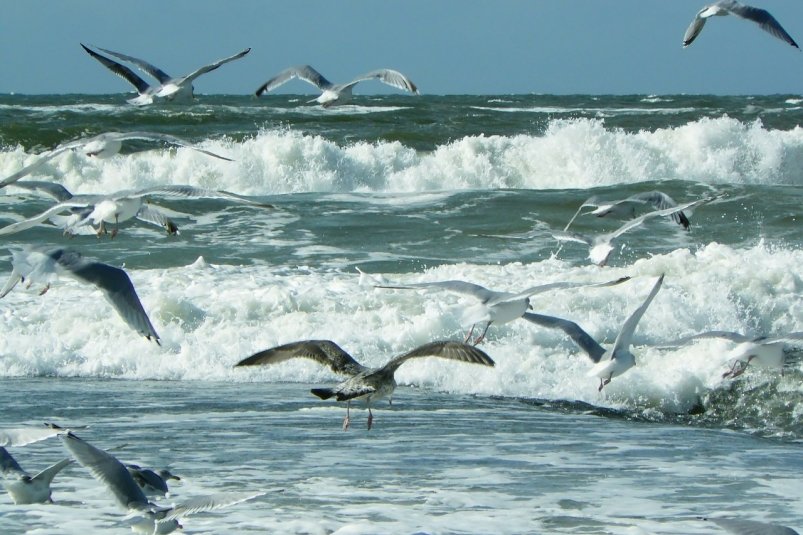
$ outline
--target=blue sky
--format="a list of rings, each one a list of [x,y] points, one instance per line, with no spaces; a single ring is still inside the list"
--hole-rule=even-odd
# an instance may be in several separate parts
[[[377,67],[396,68],[409,76],[425,94],[589,93],[593,94],[668,93],[759,94],[803,93],[803,53],[760,30],[756,25],[734,17],[719,17],[709,21],[698,40],[685,50],[680,46],[684,31],[705,0],[375,0],[136,0],[130,3],[116,0],[5,0],[0,17],[0,93],[124,93],[132,89],[128,83],[110,73],[80,48],[80,41],[145,59],[176,76],[188,73],[202,65],[252,46],[250,55],[195,80],[196,93],[249,94],[279,70],[295,64],[311,64],[334,82],[343,82]],[[755,5],[769,10],[798,42],[803,45],[803,3],[799,0],[756,0]],[[312,87],[296,80],[280,88],[283,92],[313,93]],[[375,81],[359,85],[355,93],[383,92],[385,87]]]

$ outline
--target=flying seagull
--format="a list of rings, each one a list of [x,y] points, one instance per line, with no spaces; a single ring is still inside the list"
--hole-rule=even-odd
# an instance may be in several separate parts
[[[785,335],[752,337],[740,333],[727,331],[710,331],[688,336],[661,346],[662,349],[672,349],[702,339],[719,338],[731,341],[737,344],[728,354],[729,370],[722,375],[723,378],[734,378],[744,373],[748,365],[752,363],[765,368],[780,369],[782,376],[785,359],[784,351],[787,345],[792,346],[803,347],[803,332],[793,332]]]
[[[17,462],[4,447],[0,447],[0,471],[5,479],[2,483],[12,500],[16,504],[52,503],[51,490],[50,486],[54,477],[64,468],[73,462],[70,458],[66,458],[56,463],[33,476],[21,468]]]
[[[698,12],[685,33],[683,39],[683,48],[689,46],[696,38],[702,30],[708,18],[716,16],[734,15],[757,24],[762,29],[792,46],[799,49],[798,45],[771,14],[766,10],[742,4],[734,0],[722,0],[706,6]]]
[[[395,371],[409,359],[431,356],[494,367],[494,362],[487,354],[471,345],[450,341],[438,341],[425,344],[394,358],[382,367],[376,368],[369,368],[360,364],[350,355],[333,342],[328,340],[306,340],[283,345],[258,352],[238,362],[235,367],[273,364],[299,357],[308,358],[328,367],[335,373],[349,376],[349,378],[332,388],[315,388],[310,391],[323,400],[333,397],[338,401],[347,401],[347,413],[342,429],[347,430],[350,424],[350,403],[352,399],[365,399],[368,409],[368,430],[372,428],[373,416],[371,410],[371,402],[392,395],[397,385],[394,376]]]
[[[139,95],[127,102],[134,105],[145,105],[153,103],[156,98],[171,100],[192,100],[194,91],[193,82],[197,77],[216,69],[222,65],[245,56],[252,49],[248,48],[234,55],[204,66],[183,77],[171,77],[157,67],[143,60],[99,47],[96,48],[121,60],[129,62],[158,80],[159,85],[151,85],[146,82],[129,68],[92,50],[83,44],[81,44],[84,50],[107,68],[133,85],[136,89]]]
[[[231,159],[200,148],[187,141],[171,135],[140,131],[130,132],[108,132],[60,144],[55,148],[39,155],[38,159],[0,182],[0,188],[4,187],[35,171],[47,162],[62,153],[71,150],[78,150],[88,156],[104,159],[118,154],[124,141],[136,139],[161,142],[192,149],[202,153],[222,160],[231,161]]]
[[[147,533],[168,533],[181,528],[178,519],[193,513],[218,509],[246,501],[265,494],[264,492],[252,493],[227,493],[192,499],[181,504],[170,507],[164,507],[150,502],[125,465],[108,452],[95,447],[70,432],[58,435],[67,450],[78,463],[89,470],[93,477],[107,486],[118,503],[129,513],[129,517],[140,519],[132,528],[143,530],[148,529]]]
[[[620,375],[635,365],[635,358],[629,349],[632,342],[632,337],[639,322],[662,285],[664,275],[660,275],[656,281],[651,291],[645,300],[627,319],[622,326],[611,349],[606,350],[585,331],[572,321],[556,317],[530,313],[524,313],[523,318],[535,324],[545,327],[563,330],[590,358],[595,364],[587,375],[596,376],[600,378],[599,392],[610,382],[613,377]]]
[[[168,185],[152,187],[139,190],[124,190],[106,195],[72,195],[65,188],[58,186],[43,186],[41,182],[32,181],[21,186],[30,189],[43,192],[57,199],[61,199],[56,205],[31,218],[14,223],[0,229],[0,235],[7,235],[25,230],[66,211],[70,212],[72,217],[65,221],[63,225],[66,233],[71,233],[75,229],[88,224],[97,225],[98,235],[106,232],[105,223],[113,223],[112,238],[117,235],[120,222],[135,218],[165,228],[169,234],[175,234],[178,230],[176,225],[161,208],[150,202],[150,197],[160,197],[189,199],[208,198],[219,198],[253,206],[273,209],[273,205],[257,202],[243,196],[221,190],[213,190],[185,185]]]
[[[126,324],[135,331],[160,345],[159,338],[142,305],[130,279],[124,270],[82,256],[79,252],[64,248],[26,245],[17,250],[12,250],[12,272],[7,282],[0,292],[0,298],[5,297],[20,281],[25,281],[28,287],[34,283],[45,283],[40,295],[46,293],[52,281],[58,279],[58,275],[68,275],[82,282],[93,284],[103,292],[105,298],[114,308]]]
[[[578,233],[564,231],[554,233],[553,237],[559,241],[571,241],[583,243],[589,246],[589,259],[594,263],[601,266],[605,265],[614,249],[612,242],[623,234],[641,225],[646,221],[655,217],[669,216],[711,201],[714,198],[706,198],[659,210],[649,212],[629,221],[613,232],[602,234],[592,238]]]
[[[417,86],[408,78],[398,71],[387,69],[378,69],[362,75],[345,84],[333,84],[312,67],[308,65],[290,67],[281,72],[260,86],[255,93],[257,97],[279,86],[294,78],[298,78],[312,84],[322,91],[322,94],[309,102],[317,102],[325,107],[343,104],[351,101],[353,87],[359,82],[372,79],[376,79],[390,86],[416,94],[418,94]]]
[[[462,323],[472,325],[464,341],[469,342],[477,323],[485,322],[484,331],[471,343],[476,346],[484,339],[489,328],[492,323],[501,324],[509,322],[521,317],[526,312],[532,308],[529,297],[552,290],[585,287],[600,287],[616,285],[626,281],[630,277],[624,277],[616,280],[600,283],[558,282],[535,286],[518,293],[498,292],[473,283],[457,280],[416,283],[401,285],[377,284],[376,288],[397,289],[429,289],[442,290],[470,296],[476,298],[479,302],[463,310]]]
[[[618,219],[632,219],[644,208],[650,206],[655,210],[662,210],[676,207],[677,203],[668,195],[660,191],[655,190],[647,192],[638,193],[621,200],[603,201],[597,196],[593,196],[583,202],[563,230],[567,231],[582,209],[588,207],[594,207],[594,209],[585,213],[602,217],[611,216]],[[690,222],[682,210],[678,212],[672,212],[669,216],[673,221],[682,226],[685,230],[689,230]]]

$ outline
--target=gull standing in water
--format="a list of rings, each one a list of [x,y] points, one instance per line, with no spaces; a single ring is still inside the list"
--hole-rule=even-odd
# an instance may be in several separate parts
[[[157,67],[141,59],[97,47],[101,51],[133,64],[158,80],[159,85],[151,85],[146,82],[127,67],[92,50],[83,44],[81,44],[84,50],[114,73],[131,83],[140,95],[126,102],[135,105],[145,105],[153,103],[155,98],[166,99],[172,101],[190,101],[194,96],[193,82],[197,77],[216,69],[222,65],[245,56],[252,49],[248,48],[234,55],[204,66],[183,77],[172,77]]]
[[[59,275],[66,274],[82,282],[90,283],[102,290],[105,298],[115,309],[124,322],[135,331],[160,345],[159,338],[142,305],[130,279],[124,270],[96,261],[85,258],[79,252],[69,249],[27,245],[18,250],[12,250],[12,274],[0,292],[0,298],[5,297],[20,281],[25,281],[28,287],[34,283],[45,283],[40,295],[47,292],[52,281],[58,279]]]
[[[132,140],[142,140],[163,142],[181,147],[185,147],[222,160],[231,161],[231,159],[200,148],[187,141],[171,135],[150,132],[134,131],[132,132],[108,132],[60,144],[55,148],[40,155],[37,160],[1,181],[0,188],[4,187],[35,171],[47,162],[62,153],[71,150],[78,150],[88,156],[103,159],[109,158],[120,152],[123,141]]]
[[[352,399],[365,399],[368,409],[367,428],[371,430],[373,419],[370,402],[391,396],[397,385],[394,375],[396,370],[409,359],[424,357],[435,357],[494,367],[494,362],[487,354],[471,345],[450,341],[438,341],[425,344],[394,358],[382,367],[376,368],[369,368],[360,364],[350,355],[333,342],[328,340],[306,340],[283,345],[258,352],[238,362],[235,367],[273,364],[300,357],[311,359],[328,367],[335,373],[349,376],[349,378],[332,388],[315,388],[310,391],[323,400],[333,397],[338,401],[347,401],[347,413],[342,429],[347,430],[350,424],[350,403]]]
[[[716,16],[734,15],[757,24],[762,29],[792,46],[799,49],[798,45],[794,40],[770,13],[766,10],[742,4],[734,0],[722,0],[706,6],[698,12],[683,36],[683,48],[689,46],[696,38],[702,30],[708,18]]]
[[[400,72],[389,69],[379,69],[364,74],[345,84],[333,84],[317,71],[309,65],[289,67],[266,82],[255,91],[256,97],[279,86],[294,78],[298,78],[312,84],[322,91],[322,94],[309,102],[317,102],[326,108],[331,106],[345,104],[352,100],[352,91],[354,86],[361,81],[376,79],[390,86],[413,93],[418,94],[417,86],[408,78]]]
[[[54,477],[64,468],[73,462],[70,458],[65,458],[33,476],[21,468],[15,459],[9,454],[5,448],[0,447],[0,469],[4,479],[2,483],[14,503],[18,505],[24,504],[47,503],[52,503],[51,490],[50,486]]]
[[[146,533],[168,533],[181,528],[178,519],[193,513],[218,509],[246,501],[264,495],[264,492],[250,493],[229,493],[191,499],[181,504],[170,507],[164,507],[150,502],[123,463],[108,452],[95,447],[70,432],[59,435],[66,448],[78,463],[89,470],[93,477],[107,486],[117,501],[129,514],[129,518],[139,518],[131,528]]]
[[[162,209],[150,202],[150,197],[161,197],[191,199],[208,198],[220,198],[258,207],[273,209],[273,205],[258,202],[236,194],[220,190],[212,190],[185,185],[172,185],[158,186],[135,191],[125,190],[106,195],[72,195],[65,188],[58,186],[53,187],[43,186],[41,182],[33,181],[22,186],[32,190],[43,191],[57,199],[62,198],[60,202],[47,210],[31,218],[11,224],[0,229],[0,235],[12,234],[32,227],[63,212],[68,211],[76,217],[69,219],[65,224],[65,232],[70,233],[74,229],[91,223],[98,226],[97,231],[98,235],[106,232],[105,223],[114,223],[111,238],[117,236],[119,223],[134,218],[165,228],[169,234],[175,234],[179,231],[175,224]]]
[[[620,219],[630,219],[635,218],[638,211],[647,206],[652,206],[654,210],[662,210],[674,208],[678,205],[670,196],[660,191],[654,191],[638,193],[621,200],[606,201],[600,200],[598,196],[593,196],[582,203],[571,219],[564,228],[565,233],[584,207],[594,207],[594,210],[585,213],[602,217],[610,216]],[[688,218],[683,211],[671,212],[669,216],[673,221],[682,226],[684,230],[688,230],[690,225]]]
[[[484,340],[491,323],[503,324],[521,317],[532,308],[529,297],[552,290],[586,287],[600,287],[616,285],[629,280],[627,276],[616,280],[600,283],[558,282],[535,286],[518,293],[501,292],[490,290],[477,284],[456,280],[416,283],[404,285],[392,285],[376,284],[376,288],[397,289],[431,289],[442,290],[472,296],[480,302],[464,309],[461,320],[462,324],[471,324],[471,327],[463,343],[469,342],[477,323],[485,322],[485,326],[481,334],[471,343],[475,346]]]
[[[727,355],[727,361],[730,369],[721,376],[725,378],[734,378],[744,373],[748,365],[752,363],[760,367],[780,370],[782,375],[785,358],[785,346],[792,346],[803,347],[803,332],[793,332],[785,335],[752,337],[740,333],[727,331],[710,331],[689,336],[661,346],[662,349],[672,349],[702,339],[719,338],[738,343]]]
[[[596,376],[600,378],[599,392],[615,377],[624,373],[636,364],[634,355],[629,351],[633,335],[639,322],[662,285],[664,275],[660,275],[656,281],[651,291],[645,300],[627,319],[622,326],[611,349],[606,350],[585,331],[575,323],[565,319],[533,313],[524,313],[523,318],[533,323],[544,327],[562,329],[591,359],[596,365],[588,372],[588,376]]]

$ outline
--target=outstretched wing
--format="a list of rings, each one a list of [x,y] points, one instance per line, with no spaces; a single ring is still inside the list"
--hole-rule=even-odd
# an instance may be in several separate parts
[[[178,84],[182,84],[186,82],[191,82],[198,77],[204,74],[214,70],[227,63],[243,57],[250,52],[251,48],[248,48],[240,52],[231,56],[218,60],[213,63],[203,66],[189,74],[179,79]]]
[[[51,197],[57,201],[62,202],[70,200],[74,196],[65,187],[60,184],[44,181],[18,181],[13,184],[16,187],[31,191],[42,193]]]
[[[171,198],[183,198],[187,199],[210,198],[219,198],[265,208],[274,208],[273,205],[258,202],[246,197],[225,191],[221,190],[214,190],[185,185],[163,185],[144,189],[133,192],[121,192],[126,196],[142,197],[151,196],[157,196]]]
[[[482,302],[486,302],[496,297],[499,293],[487,289],[479,285],[467,282],[456,280],[450,280],[448,281],[427,282],[419,283],[412,283],[404,285],[376,285],[377,288],[396,289],[429,289],[444,290],[452,292],[471,296],[476,298]]]
[[[311,359],[330,368],[335,373],[354,376],[369,369],[358,363],[354,358],[333,342],[328,340],[307,340],[286,344],[258,352],[238,362],[235,366],[245,366],[273,364],[300,357]]]
[[[155,141],[160,141],[178,146],[189,148],[216,158],[228,161],[234,161],[231,159],[200,148],[187,141],[172,135],[148,132],[135,131],[133,132],[107,133],[107,136],[120,140],[135,139],[139,139]]]
[[[627,349],[630,345],[637,325],[649,306],[651,302],[662,286],[664,275],[662,274],[656,281],[650,293],[645,300],[627,319],[624,323],[617,337],[612,350],[612,354],[616,355],[620,350]]]
[[[0,228],[0,235],[7,235],[22,231],[35,226],[53,216],[60,213],[69,208],[87,207],[86,203],[81,202],[65,201],[57,204],[45,211],[31,218],[8,225],[4,227]]]
[[[766,10],[738,3],[739,2],[733,2],[726,6],[729,12],[742,18],[749,20],[758,24],[760,28],[774,36],[784,41],[795,48],[800,48],[794,40],[771,14]]]
[[[630,196],[628,200],[650,204],[657,210],[664,210],[674,208],[678,205],[670,196],[658,190],[643,192]],[[688,230],[690,223],[683,211],[669,213],[669,217],[675,222],[681,225],[684,229]]]
[[[704,8],[704,9],[697,13],[695,17],[687,29],[684,35],[683,40],[683,46],[684,48],[690,45],[697,37],[702,30],[706,22],[706,18],[700,16],[703,11],[708,8]]]
[[[294,78],[298,78],[315,86],[322,91],[332,87],[333,84],[311,66],[307,65],[289,67],[282,71],[259,87],[255,92],[256,96],[259,96],[266,92],[278,87]]]
[[[142,94],[146,92],[150,89],[150,85],[137,75],[133,71],[127,67],[93,51],[81,43],[81,45],[85,51],[102,64],[114,73],[123,78],[134,86],[139,94]]]
[[[394,371],[402,364],[411,358],[426,357],[437,357],[452,360],[483,365],[492,367],[496,364],[485,352],[472,345],[464,343],[452,341],[435,341],[423,345],[416,348],[405,354],[395,357],[382,368],[383,372]]]
[[[575,322],[561,318],[527,312],[522,317],[526,320],[538,325],[550,328],[557,328],[562,330],[584,351],[585,351],[594,363],[598,363],[605,352],[604,348]]]
[[[99,47],[95,47],[102,51],[124,61],[127,61],[135,65],[143,71],[149,74],[158,80],[161,85],[171,80],[171,77],[159,68],[143,60],[130,56]]]
[[[8,452],[4,447],[0,447],[0,473],[5,479],[14,478],[27,475],[27,471],[26,473],[17,462]]]
[[[411,80],[401,73],[395,70],[389,69],[379,69],[364,74],[357,77],[350,82],[344,85],[344,87],[353,86],[362,81],[376,79],[383,83],[390,86],[416,94],[418,94],[418,88]]]

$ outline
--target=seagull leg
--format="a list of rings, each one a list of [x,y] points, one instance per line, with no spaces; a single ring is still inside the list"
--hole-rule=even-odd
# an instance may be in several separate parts
[[[612,376],[613,375],[610,375],[605,379],[600,378],[600,385],[598,389],[601,392],[604,387],[605,386],[611,382]]]
[[[472,324],[472,325],[465,338],[464,343],[468,343],[471,338],[472,335],[474,330],[475,324]]]
[[[488,321],[481,335],[474,341],[472,345],[476,346],[477,345],[484,340],[486,334],[492,322],[493,321]]]
[[[50,288],[50,283],[47,283],[40,292],[39,295],[40,296],[44,295]]]
[[[351,400],[347,401],[347,414],[343,422],[343,430],[346,431],[349,429],[350,423],[350,401]]]
[[[111,233],[111,239],[115,238],[119,231],[119,220],[117,215],[115,215],[115,224],[114,228]]]
[[[367,428],[369,431],[372,427],[373,417],[370,405],[370,402],[368,402],[368,413]]]

